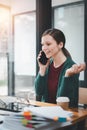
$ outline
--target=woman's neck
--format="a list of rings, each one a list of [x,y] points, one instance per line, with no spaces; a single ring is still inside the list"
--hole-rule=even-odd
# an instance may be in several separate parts
[[[66,57],[62,52],[61,54],[57,55],[53,58],[53,64],[55,68],[59,67],[60,66],[65,62],[67,58]]]

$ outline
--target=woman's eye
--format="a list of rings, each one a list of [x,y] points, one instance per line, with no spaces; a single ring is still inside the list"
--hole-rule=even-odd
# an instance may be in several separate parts
[[[46,43],[44,44],[40,44],[43,46],[48,46],[52,43]]]
[[[51,45],[49,44],[51,43],[47,43],[47,46]]]

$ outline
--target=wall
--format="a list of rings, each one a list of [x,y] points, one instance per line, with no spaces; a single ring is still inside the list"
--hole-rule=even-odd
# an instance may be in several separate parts
[[[19,0],[11,0],[12,12],[12,14],[16,14],[22,12],[26,12],[34,10],[36,10],[36,0],[21,0],[22,1],[20,2],[21,1]],[[81,1],[83,0],[52,0],[52,7],[63,4],[71,3]],[[21,7],[20,4],[20,3],[21,3]],[[0,0],[0,1],[1,1],[2,0]]]
[[[12,5],[12,14],[18,14],[19,13],[31,11],[36,9],[36,0],[21,0],[21,3],[20,0],[12,0],[11,7]]]
[[[28,12],[29,11],[36,10],[36,0],[0,0],[0,4],[2,4],[7,5],[12,7],[12,14],[17,14],[23,12]],[[52,0],[52,7],[55,6],[63,4],[75,2],[79,1],[83,1],[81,0]]]
[[[0,0],[0,4],[6,5],[11,7],[12,11],[12,12],[10,13],[15,14],[26,12],[31,11],[36,9],[36,0]]]
[[[0,0],[0,4],[3,4],[9,6],[11,1],[9,0]]]

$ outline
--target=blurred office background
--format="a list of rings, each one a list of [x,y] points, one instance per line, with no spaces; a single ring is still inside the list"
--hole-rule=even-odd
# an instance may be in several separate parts
[[[34,94],[34,84],[35,76],[37,75],[38,69],[36,58],[38,53],[41,48],[40,42],[40,38],[43,31],[47,29],[47,28],[54,27],[61,29],[65,33],[66,39],[66,48],[69,49],[70,53],[71,53],[72,57],[78,64],[82,62],[86,62],[87,56],[87,44],[86,46],[87,38],[87,24],[86,26],[87,18],[87,4],[86,0],[0,0],[0,95],[15,95],[20,92],[30,92]],[[86,87],[87,85],[87,78],[86,80],[87,75],[86,70],[85,72],[81,72],[79,80],[80,82],[80,86],[82,87]]]

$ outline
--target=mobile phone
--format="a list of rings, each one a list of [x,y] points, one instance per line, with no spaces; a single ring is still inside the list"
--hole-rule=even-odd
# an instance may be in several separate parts
[[[48,59],[43,51],[41,53],[41,58],[40,56],[39,63],[40,61],[43,65],[47,65],[46,64],[48,60]]]

